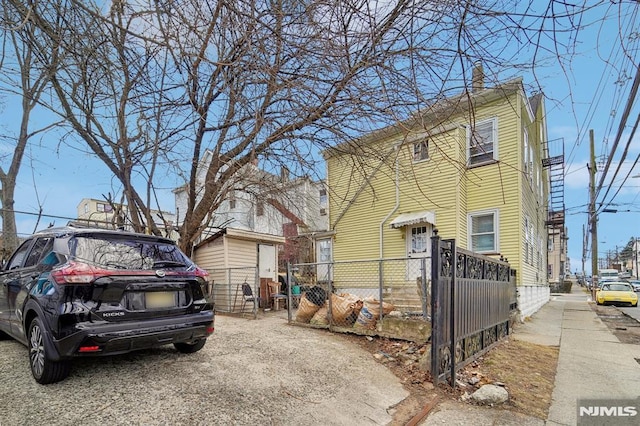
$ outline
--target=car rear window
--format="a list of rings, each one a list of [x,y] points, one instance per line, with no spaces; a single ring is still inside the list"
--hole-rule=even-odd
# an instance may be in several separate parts
[[[191,267],[193,263],[180,250],[176,245],[164,242],[148,241],[132,238],[124,238],[116,236],[75,236],[70,241],[70,247],[73,259],[86,262],[110,269],[137,269],[178,268]]]
[[[606,288],[605,287],[606,290],[617,291],[631,291],[631,289],[630,285],[622,284],[610,284],[605,286]]]

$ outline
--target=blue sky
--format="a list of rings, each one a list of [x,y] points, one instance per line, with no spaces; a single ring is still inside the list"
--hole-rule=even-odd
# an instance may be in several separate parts
[[[630,141],[631,129],[640,111],[638,103],[634,101],[626,125],[622,127],[618,147],[614,150],[616,136],[620,128],[624,109],[628,102],[630,90],[640,62],[640,53],[638,49],[638,6],[635,6],[635,14],[620,25],[616,16],[610,16],[586,29],[579,45],[579,54],[571,60],[571,75],[567,77],[560,73],[558,78],[547,78],[542,83],[546,95],[561,102],[546,101],[549,139],[563,138],[565,146],[565,191],[566,219],[569,235],[568,248],[572,271],[582,270],[583,244],[587,221],[589,172],[586,166],[589,162],[589,130],[593,128],[598,171],[595,182],[603,180],[605,187],[597,194],[596,201],[618,213],[601,213],[598,217],[598,258],[606,257],[608,251],[612,252],[625,246],[631,238],[640,237],[640,179],[630,177],[640,174],[640,165],[633,165],[640,153],[640,137],[637,133]],[[590,247],[584,269],[589,273],[591,269]],[[621,49],[620,34],[625,38],[626,53]],[[623,152],[629,141],[626,159],[622,162]],[[604,166],[611,162],[606,174]],[[592,16],[597,15],[602,10],[596,10]]]
[[[594,129],[597,155],[600,163],[604,164],[612,148],[626,101],[640,60],[637,11],[640,7],[636,2],[634,15],[620,23],[616,14],[617,6],[605,2],[603,6],[586,15],[574,56],[563,60],[564,69],[560,67],[558,61],[547,61],[536,66],[535,74],[523,73],[525,84],[538,81],[547,97],[546,104],[548,132],[549,139],[560,139],[564,140],[566,173],[565,186],[566,222],[569,232],[569,253],[572,271],[582,270],[583,234],[587,216],[588,193],[589,129]],[[40,204],[47,215],[60,217],[44,217],[38,227],[42,228],[54,221],[58,226],[67,222],[66,218],[76,217],[76,208],[82,198],[102,198],[102,194],[119,192],[120,187],[103,165],[89,154],[71,150],[48,136],[36,142],[25,158],[19,178],[16,194],[15,210],[36,213]],[[637,134],[629,148],[627,159],[618,178],[614,181],[606,200],[618,213],[604,213],[599,216],[598,238],[600,256],[625,245],[632,238],[640,236],[640,178],[624,180],[624,176],[640,174],[640,165],[630,171],[632,162],[640,155],[640,138]],[[621,153],[628,139],[632,124],[640,110],[640,106],[634,104],[620,142],[620,146],[614,155],[606,183],[610,183],[610,177],[620,161]],[[161,195],[162,209],[175,210],[171,189],[181,183],[169,178]],[[17,214],[18,229],[21,234],[30,234],[35,226],[35,215]],[[10,101],[2,106],[2,132],[11,126],[12,106]],[[35,115],[32,129],[47,122],[47,117]],[[624,40],[629,51],[621,51],[620,33],[633,38]],[[589,254],[586,264],[587,271],[591,270]],[[0,153],[8,148],[0,142]]]

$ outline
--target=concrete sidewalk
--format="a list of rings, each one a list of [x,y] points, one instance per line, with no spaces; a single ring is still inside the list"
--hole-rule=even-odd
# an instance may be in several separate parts
[[[521,415],[497,408],[474,407],[468,404],[453,402],[442,403],[431,412],[421,425],[449,424],[468,425],[576,425],[578,420],[578,399],[634,399],[640,397],[640,345],[622,344],[609,330],[590,307],[590,294],[582,287],[574,285],[570,294],[552,294],[550,301],[524,323],[514,327],[513,338],[545,346],[559,346],[560,350],[551,406],[546,420]]]

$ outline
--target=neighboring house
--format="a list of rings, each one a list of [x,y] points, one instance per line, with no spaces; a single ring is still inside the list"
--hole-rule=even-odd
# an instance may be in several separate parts
[[[85,198],[80,201],[77,207],[77,222],[87,225],[113,229],[133,230],[130,224],[128,206],[97,199]],[[152,216],[157,227],[163,231],[163,235],[177,242],[178,236],[175,226],[175,214],[156,210],[152,210]]]
[[[547,274],[547,221],[549,185],[548,171],[541,166],[547,154],[545,112],[542,95],[526,97],[521,77],[505,82],[496,87],[484,88],[482,69],[477,67],[474,71],[474,87],[470,92],[440,101],[414,118],[324,152],[327,163],[327,184],[330,189],[329,206],[329,231],[333,236],[332,256],[334,261],[410,257],[430,257],[431,239],[436,229],[443,239],[455,238],[457,246],[497,258],[506,258],[517,274],[518,304],[522,316],[528,316],[549,300]],[[407,276],[407,280],[415,280],[415,276]]]
[[[223,200],[214,213],[213,220],[202,239],[204,240],[222,230],[229,229],[254,232],[259,234],[285,237],[285,242],[279,246],[281,266],[286,262],[309,262],[314,260],[312,251],[314,247],[313,237],[317,232],[326,230],[328,225],[326,189],[323,182],[314,181],[307,177],[291,179],[287,170],[283,168],[279,176],[259,169],[257,161],[240,170],[226,189]],[[187,194],[185,186],[174,190],[179,223],[183,218],[179,213],[187,210]],[[214,154],[208,149],[200,162],[197,186],[201,188],[204,184],[204,176]]]
[[[568,234],[566,228],[561,228],[559,229],[554,229],[549,233],[548,272],[548,278],[550,283],[560,283],[564,281],[564,279],[570,275],[570,264],[567,255],[567,248]]]

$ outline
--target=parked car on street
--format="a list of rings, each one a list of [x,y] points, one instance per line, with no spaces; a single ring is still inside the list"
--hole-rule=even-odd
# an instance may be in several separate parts
[[[640,280],[628,280],[629,284],[633,287],[634,292],[640,292]]]
[[[71,360],[78,357],[112,355],[171,344],[180,352],[192,353],[201,349],[214,329],[214,307],[207,297],[207,273],[190,260],[171,240],[159,237],[111,230],[68,226],[61,228],[52,228],[36,233],[21,244],[0,272],[0,333],[14,338],[28,347],[31,372],[37,383],[46,384],[63,380],[69,373]]]
[[[614,269],[601,269],[599,272],[599,282],[612,281],[619,281],[619,274],[618,270]]]
[[[596,301],[597,305],[612,304],[616,305],[621,304],[629,305],[634,307],[638,305],[638,295],[633,290],[631,284],[619,281],[617,282],[611,281],[613,282],[603,282],[596,295]]]

